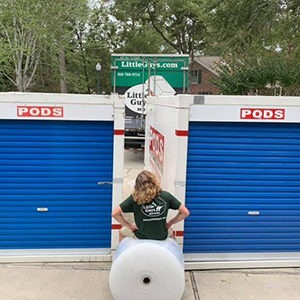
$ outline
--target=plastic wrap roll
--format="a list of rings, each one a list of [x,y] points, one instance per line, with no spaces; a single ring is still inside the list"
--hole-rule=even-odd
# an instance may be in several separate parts
[[[184,274],[184,261],[182,252],[177,243],[172,239],[168,239],[163,241],[147,240],[137,240],[130,238],[125,238],[120,244],[116,251],[110,274],[110,290],[115,300],[180,300],[184,292],[185,281]]]

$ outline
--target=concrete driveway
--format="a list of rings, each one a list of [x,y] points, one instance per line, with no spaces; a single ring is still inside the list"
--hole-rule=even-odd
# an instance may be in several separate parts
[[[9,300],[113,300],[110,294],[108,281],[110,265],[109,263],[61,263],[59,264],[51,263],[45,264],[0,264],[0,299]],[[300,300],[300,269],[265,269],[263,270],[237,270],[215,271],[196,271],[186,272],[186,290],[182,300]]]

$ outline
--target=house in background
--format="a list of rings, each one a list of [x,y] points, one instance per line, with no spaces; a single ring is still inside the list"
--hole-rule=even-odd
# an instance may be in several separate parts
[[[218,88],[213,82],[213,80],[218,78],[218,74],[215,69],[215,65],[221,62],[221,57],[217,56],[199,56],[194,58],[194,60],[191,64],[190,69],[190,86],[189,86],[191,94],[202,94],[206,95],[213,94],[218,94],[221,92]]]

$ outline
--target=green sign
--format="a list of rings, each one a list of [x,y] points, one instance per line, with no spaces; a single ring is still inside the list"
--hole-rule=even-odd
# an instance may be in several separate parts
[[[126,54],[121,55],[113,54],[111,58],[111,82],[114,92],[118,92],[121,88],[129,87],[140,84],[144,84],[148,79],[154,76],[162,76],[178,93],[186,90],[188,86],[188,77],[189,55],[142,55]]]

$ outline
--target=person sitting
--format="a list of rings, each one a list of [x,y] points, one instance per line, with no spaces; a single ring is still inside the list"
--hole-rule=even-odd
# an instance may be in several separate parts
[[[142,171],[137,177],[136,179],[133,193],[117,207],[112,211],[112,217],[122,225],[122,229],[120,231],[120,241],[125,237],[132,237],[138,239],[144,239],[163,240],[174,235],[171,226],[185,219],[190,214],[188,209],[170,193],[161,189],[158,179],[154,174],[148,171]],[[122,213],[128,213],[132,212],[134,215],[135,224],[132,224],[125,220]],[[167,222],[168,209],[178,210],[178,214]]]

